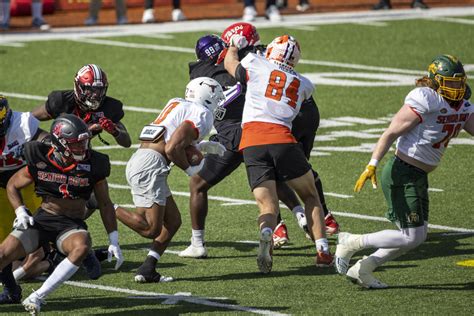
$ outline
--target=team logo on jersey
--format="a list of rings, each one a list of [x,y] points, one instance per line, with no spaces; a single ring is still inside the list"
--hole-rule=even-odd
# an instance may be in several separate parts
[[[41,161],[42,162],[37,162],[36,165],[37,168],[40,169],[44,169],[48,166],[47,165],[46,163]]]
[[[413,212],[407,215],[407,219],[409,223],[418,223],[420,219],[418,214],[415,212]]]
[[[77,164],[76,169],[77,171],[81,171],[81,170],[90,172],[91,168],[90,164]]]
[[[447,113],[447,109],[445,108],[443,108],[439,111],[443,114]]]
[[[15,141],[7,145],[8,150],[9,149],[12,149],[14,147],[19,145],[19,144],[18,140],[15,140]]]

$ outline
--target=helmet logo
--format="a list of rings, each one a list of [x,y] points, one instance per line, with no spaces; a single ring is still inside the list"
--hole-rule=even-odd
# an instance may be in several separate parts
[[[4,120],[6,118],[7,112],[7,107],[3,107],[0,111],[0,120]]]
[[[61,123],[59,123],[55,125],[53,130],[53,134],[57,137],[58,137],[58,138],[62,136],[62,130],[63,124]]]
[[[204,85],[202,84],[206,85],[211,88],[213,94],[214,92],[215,94],[215,90],[218,86],[216,85],[212,85],[207,83],[203,81],[203,82],[200,83],[200,85]]]

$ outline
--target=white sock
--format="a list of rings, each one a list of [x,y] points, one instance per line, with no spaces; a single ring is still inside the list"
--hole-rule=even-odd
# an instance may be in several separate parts
[[[10,1],[2,0],[1,1],[1,6],[3,19],[1,20],[2,24],[6,24],[8,25],[10,21]]]
[[[426,237],[426,230],[424,226],[410,228],[406,228],[399,230],[385,230],[373,233],[367,234],[362,235],[362,246],[365,248],[404,248],[409,247],[413,248],[423,242]]]
[[[75,274],[80,267],[75,265],[66,257],[55,269],[52,274],[48,277],[41,287],[36,291],[35,291],[39,298],[43,299],[63,283]]]
[[[387,262],[395,259],[401,256],[411,249],[407,248],[390,248],[388,249],[379,249],[375,252],[368,257],[373,257],[377,264],[379,266]]]
[[[329,253],[329,251],[328,240],[325,238],[320,238],[315,241],[316,249],[318,251],[324,252],[325,253]]]
[[[158,252],[157,252],[153,250],[149,250],[148,254],[146,255],[154,257],[158,262],[160,258],[161,257]]]
[[[205,230],[198,230],[192,229],[192,245],[196,247],[203,247],[204,244],[204,240]]]
[[[299,213],[303,213],[304,215],[305,211],[305,210],[303,206],[302,205],[298,205],[292,209],[292,211],[295,216]]]
[[[40,1],[33,1],[32,4],[31,9],[32,7],[32,15],[33,19],[38,19],[42,20],[42,2]]]
[[[268,234],[273,235],[273,231],[270,227],[266,227],[262,229],[261,230],[261,234],[266,234],[270,233]]]
[[[13,270],[13,275],[16,281],[18,281],[22,279],[26,274],[25,270],[24,270],[23,266],[19,266],[14,272]]]

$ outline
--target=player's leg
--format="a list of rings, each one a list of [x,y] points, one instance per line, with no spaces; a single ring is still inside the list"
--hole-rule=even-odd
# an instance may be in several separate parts
[[[40,275],[44,272],[47,271],[51,264],[45,259],[45,254],[42,247],[30,254],[17,266],[14,265],[13,273],[16,281],[24,279],[30,279],[36,277]]]

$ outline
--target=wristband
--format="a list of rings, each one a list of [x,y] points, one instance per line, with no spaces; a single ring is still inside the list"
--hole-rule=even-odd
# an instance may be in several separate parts
[[[377,167],[379,161],[376,159],[372,159],[370,160],[368,165]]]
[[[109,239],[110,243],[110,244],[114,245],[118,245],[118,231],[116,231],[118,230],[114,231],[108,234]]]
[[[23,205],[20,206],[15,209],[15,213],[18,217],[19,213],[23,213],[21,214],[26,213],[28,216],[28,211],[26,207]]]

